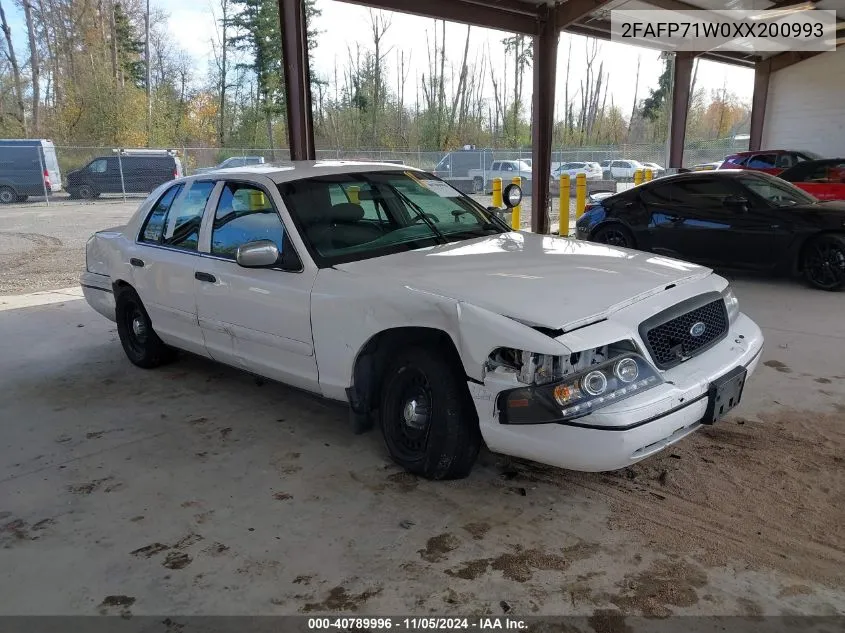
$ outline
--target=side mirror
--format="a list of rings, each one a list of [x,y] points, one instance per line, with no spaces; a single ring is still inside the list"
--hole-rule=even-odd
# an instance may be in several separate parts
[[[522,199],[522,191],[520,186],[515,184],[509,184],[504,189],[502,193],[504,205],[509,209],[518,206]]]
[[[725,206],[743,212],[748,210],[748,201],[745,197],[737,195],[732,195],[725,198],[724,203]]]
[[[275,242],[268,240],[259,240],[239,246],[236,252],[236,261],[240,266],[248,268],[256,268],[272,266],[278,262],[280,254],[279,250]]]

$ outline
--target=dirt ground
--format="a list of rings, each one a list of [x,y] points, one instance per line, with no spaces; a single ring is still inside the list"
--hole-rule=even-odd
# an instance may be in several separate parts
[[[463,481],[432,483],[406,474],[389,462],[379,434],[352,435],[345,408],[188,355],[161,370],[143,371],[128,364],[112,324],[92,311],[74,293],[0,298],[0,416],[5,430],[0,445],[0,614],[310,614],[314,613],[588,615],[595,630],[625,630],[604,626],[629,616],[706,615],[845,615],[845,326],[842,294],[813,291],[794,281],[741,277],[733,280],[743,309],[762,326],[767,339],[763,362],[750,380],[737,413],[632,468],[605,474],[574,473],[483,452],[472,475]],[[55,217],[37,233],[50,236],[53,227],[95,222],[107,226],[128,210],[113,205],[100,216]]]

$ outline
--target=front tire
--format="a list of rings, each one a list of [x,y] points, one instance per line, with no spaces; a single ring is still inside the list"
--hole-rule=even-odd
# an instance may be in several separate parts
[[[115,303],[117,307],[115,311],[118,334],[125,353],[131,362],[137,366],[146,369],[154,368],[171,361],[175,358],[175,350],[165,345],[155,332],[148,314],[136,292],[130,287],[123,287],[116,291]]]
[[[803,249],[801,264],[805,278],[810,285],[816,288],[829,291],[841,290],[845,285],[845,236],[836,234],[821,235],[813,240]]]
[[[481,436],[476,413],[468,392],[463,374],[436,349],[409,347],[399,352],[387,368],[382,378],[380,420],[387,449],[394,461],[410,472],[432,480],[456,479],[466,477],[471,470],[481,446]]]
[[[0,187],[0,204],[11,204],[17,201],[18,196],[14,189],[8,186]]]
[[[610,246],[625,248],[635,248],[635,241],[630,231],[620,224],[608,224],[597,229],[593,236],[591,241],[606,244]]]
[[[75,191],[76,193],[76,197],[82,199],[92,199],[96,197],[96,193],[90,185],[84,184],[78,187]]]

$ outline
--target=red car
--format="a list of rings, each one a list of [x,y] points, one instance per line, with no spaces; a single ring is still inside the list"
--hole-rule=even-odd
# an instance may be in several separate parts
[[[845,158],[805,161],[782,172],[779,177],[788,181],[821,200],[845,200]]]
[[[783,171],[805,161],[821,159],[822,157],[812,152],[792,150],[766,150],[764,151],[757,151],[739,152],[726,157],[718,169],[744,169],[762,171],[774,175],[778,175]]]

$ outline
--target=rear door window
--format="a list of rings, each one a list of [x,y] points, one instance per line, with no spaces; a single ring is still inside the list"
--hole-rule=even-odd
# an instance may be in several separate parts
[[[167,214],[174,201],[183,188],[182,183],[167,190],[159,199],[153,207],[148,216],[141,233],[140,241],[148,243],[160,244],[165,225]]]

